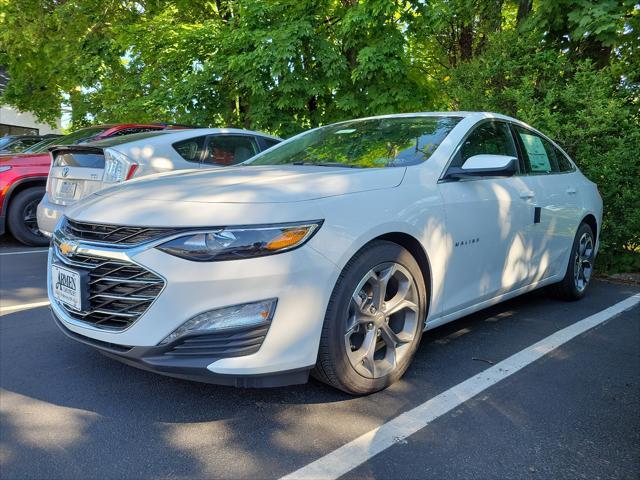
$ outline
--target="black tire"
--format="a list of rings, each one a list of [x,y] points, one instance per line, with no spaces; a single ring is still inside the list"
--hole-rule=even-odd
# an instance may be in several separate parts
[[[578,229],[574,239],[569,259],[565,275],[562,281],[549,286],[548,290],[554,297],[568,301],[575,301],[584,297],[588,288],[595,258],[594,252],[595,242],[595,238],[594,233],[588,224],[582,223]],[[590,256],[590,272],[586,281],[581,284],[576,278],[576,271],[579,267],[578,257],[580,248],[580,242],[582,238],[589,238],[593,250]]]
[[[37,222],[35,222],[35,216],[38,205],[45,193],[45,188],[40,186],[28,188],[16,194],[11,199],[7,215],[7,225],[9,230],[16,240],[26,245],[33,246],[45,246],[49,244],[49,240],[37,229]]]
[[[336,283],[329,302],[323,326],[317,363],[312,373],[319,380],[352,395],[365,395],[384,389],[401,378],[409,366],[421,339],[427,307],[427,289],[420,267],[412,255],[404,248],[394,243],[386,241],[374,241],[358,252],[346,265]],[[415,288],[410,287],[413,308],[407,314],[402,313],[402,329],[407,328],[406,336],[413,332],[413,339],[402,342],[402,356],[396,354],[396,348],[392,349],[394,361],[391,365],[385,364],[391,371],[377,378],[367,378],[357,371],[350,360],[347,351],[346,342],[350,312],[354,305],[352,298],[357,297],[354,293],[369,272],[381,266],[396,264],[395,271],[405,279],[409,279],[406,274],[413,277]],[[371,323],[362,329],[362,335],[367,334],[370,329],[380,338],[384,339],[384,325],[379,329]],[[386,322],[388,328],[399,313],[390,315],[386,320],[381,320],[380,315],[384,316],[382,308],[377,314],[377,321]],[[374,340],[377,355],[381,345],[385,356],[388,349],[384,340]],[[386,291],[393,291],[392,282],[397,283],[395,296],[400,293],[401,284],[392,278],[387,284]],[[382,295],[381,303],[386,309],[385,295]],[[362,305],[365,305],[365,297],[361,297]],[[358,310],[358,318],[362,318],[362,312]],[[372,296],[371,300],[370,306],[374,304]]]

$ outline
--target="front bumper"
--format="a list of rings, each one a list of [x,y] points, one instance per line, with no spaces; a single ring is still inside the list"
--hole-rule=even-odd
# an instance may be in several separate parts
[[[310,369],[308,367],[296,370],[267,374],[245,375],[235,375],[217,374],[207,369],[213,358],[203,357],[182,357],[170,355],[173,349],[172,345],[152,347],[132,347],[101,342],[74,332],[66,327],[60,319],[53,313],[54,322],[67,337],[95,348],[105,355],[133,367],[176,378],[193,381],[245,388],[268,388],[307,383]]]
[[[68,336],[93,346],[110,356],[134,366],[172,376],[208,382],[244,386],[272,386],[305,382],[311,367],[315,364],[321,331],[328,301],[339,272],[334,265],[308,245],[293,251],[261,258],[208,263],[192,262],[169,255],[150,246],[113,250],[80,244],[80,250],[86,249],[99,256],[125,258],[165,279],[164,288],[144,313],[126,329],[116,332],[101,329],[73,318],[54,300],[51,289],[51,266],[54,250],[49,251],[48,291],[53,314],[61,328]],[[217,354],[193,359],[167,354],[167,349],[173,345],[158,347],[159,343],[189,318],[208,310],[257,301],[268,298],[278,298],[278,303],[270,325],[257,351],[239,355]]]
[[[58,204],[51,203],[46,193],[37,208],[37,222],[39,230],[47,237],[51,237],[54,230],[58,222],[63,216],[66,206]]]

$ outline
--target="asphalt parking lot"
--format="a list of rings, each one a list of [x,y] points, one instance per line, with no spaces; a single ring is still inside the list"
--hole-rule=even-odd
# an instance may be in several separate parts
[[[402,380],[382,393],[355,399],[312,380],[307,385],[267,390],[243,390],[171,379],[125,366],[63,336],[51,320],[46,302],[46,252],[22,247],[5,238],[0,241],[0,471],[1,478],[279,478],[324,458],[337,449],[490,368],[546,338],[640,292],[638,287],[595,281],[587,298],[577,303],[563,303],[536,291],[428,332],[410,369]],[[639,478],[640,466],[640,304],[636,306],[598,324],[429,422],[425,427],[396,439],[392,446],[343,471],[348,478],[491,478]]]

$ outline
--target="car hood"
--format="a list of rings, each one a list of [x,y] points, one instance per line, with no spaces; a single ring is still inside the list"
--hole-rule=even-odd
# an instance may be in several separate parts
[[[38,166],[50,164],[50,157],[48,153],[25,153],[21,154],[0,155],[0,165],[22,166],[31,166],[36,165]]]
[[[235,203],[248,204],[300,202],[347,194],[395,187],[400,184],[406,168],[355,169],[338,167],[290,166],[277,167],[271,166],[244,167],[231,167],[200,171],[188,171],[174,172],[146,177],[97,192],[97,196],[111,198],[120,202],[130,200],[142,199],[169,202],[220,203]]]

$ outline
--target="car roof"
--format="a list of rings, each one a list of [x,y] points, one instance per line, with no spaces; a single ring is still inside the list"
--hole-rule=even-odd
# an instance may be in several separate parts
[[[380,119],[389,118],[400,118],[423,117],[428,117],[432,116],[437,117],[447,117],[470,118],[476,117],[477,119],[488,118],[495,118],[512,121],[520,122],[518,119],[494,112],[466,111],[436,111],[434,112],[417,112],[394,114],[389,114],[358,118],[350,119],[343,121],[346,122],[360,120]],[[335,122],[339,124],[344,122]]]
[[[222,134],[229,134],[252,135],[281,141],[282,139],[271,135],[259,132],[241,129],[227,128],[196,128],[198,129],[160,130],[152,132],[145,132],[110,138],[82,144],[81,146],[94,147],[107,147],[142,141],[147,141],[151,140],[155,137],[163,137],[163,141],[168,141],[173,142],[207,135]]]

